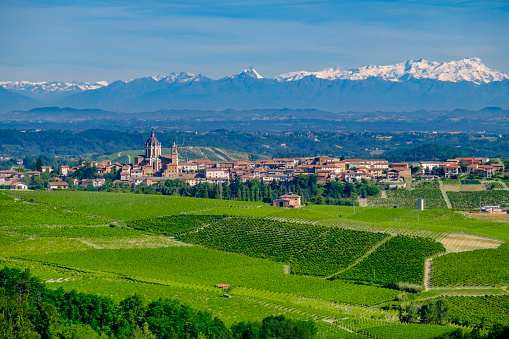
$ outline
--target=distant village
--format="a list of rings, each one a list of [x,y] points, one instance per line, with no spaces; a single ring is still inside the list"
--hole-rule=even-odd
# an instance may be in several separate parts
[[[144,185],[149,186],[162,180],[179,179],[193,186],[201,182],[206,182],[215,184],[227,183],[236,178],[244,182],[255,179],[265,182],[280,181],[290,181],[300,175],[317,175],[319,185],[333,181],[340,180],[348,182],[373,179],[390,183],[403,183],[406,178],[418,177],[422,180],[432,180],[439,177],[454,178],[463,173],[489,178],[498,172],[504,172],[504,163],[481,157],[456,158],[443,161],[422,161],[415,163],[390,163],[386,160],[376,159],[338,159],[326,156],[295,158],[275,158],[271,160],[245,161],[212,161],[208,159],[201,159],[190,161],[186,158],[183,162],[179,160],[178,146],[174,144],[169,155],[161,155],[161,144],[152,130],[151,136],[145,143],[144,154],[134,158],[134,162],[125,164],[108,160],[83,163],[74,167],[62,166],[55,168],[43,165],[39,171],[24,171],[8,170],[0,171],[0,185],[9,186],[15,190],[26,190],[29,186],[21,180],[26,176],[37,176],[44,172],[51,173],[56,170],[59,174],[46,185],[49,190],[70,188],[68,177],[83,166],[95,166],[99,175],[114,173],[120,169],[120,177],[113,181],[113,184],[134,185]],[[100,188],[106,184],[106,179],[98,177],[78,180],[73,177],[72,183],[76,186]],[[20,159],[17,164],[22,165],[24,161]]]

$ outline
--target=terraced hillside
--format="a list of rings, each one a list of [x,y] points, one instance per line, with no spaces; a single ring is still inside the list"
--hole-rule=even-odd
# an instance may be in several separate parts
[[[179,158],[183,161],[187,158],[191,161],[199,159],[208,159],[212,161],[233,161],[257,159],[268,159],[267,156],[219,148],[199,146],[178,146]],[[132,163],[135,157],[143,154],[143,150],[128,150],[101,156],[96,160],[110,160],[114,162],[128,163]],[[162,154],[171,154],[171,148],[162,148],[161,150]]]

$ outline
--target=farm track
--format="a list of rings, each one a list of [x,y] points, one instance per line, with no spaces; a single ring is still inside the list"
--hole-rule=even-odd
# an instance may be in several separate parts
[[[439,180],[439,187],[445,201],[448,209],[452,209],[452,205],[448,197],[443,184],[441,180]]]
[[[424,284],[424,288],[425,287],[424,291],[427,291],[432,288],[431,280],[433,275],[433,263],[432,258],[430,258],[426,260],[425,265]]]
[[[364,260],[365,259],[372,253],[377,249],[388,241],[395,237],[395,235],[390,235],[377,243],[360,257],[356,259],[353,263],[346,268],[334,273],[333,274],[326,277],[326,279],[328,279],[338,275],[354,267]]]

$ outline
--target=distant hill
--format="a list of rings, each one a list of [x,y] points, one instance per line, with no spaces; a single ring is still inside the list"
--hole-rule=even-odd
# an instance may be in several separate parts
[[[27,96],[18,93],[13,91],[8,90],[0,86],[0,112],[6,112],[17,109],[30,109],[41,105],[41,103]]]
[[[221,148],[197,146],[182,146],[178,148],[179,154],[179,158],[182,162],[187,158],[191,161],[199,159],[208,159],[212,161],[234,161],[260,159],[269,159],[269,157],[263,155],[237,151]],[[107,155],[100,156],[97,160],[110,160],[114,162],[128,163],[132,163],[135,157],[143,154],[143,150],[129,150],[114,153]],[[162,155],[171,154],[171,148],[162,148]]]

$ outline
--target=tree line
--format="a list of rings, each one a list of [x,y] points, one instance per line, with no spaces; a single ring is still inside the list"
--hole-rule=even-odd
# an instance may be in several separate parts
[[[243,181],[237,177],[228,183],[214,183],[200,182],[193,186],[179,179],[169,180],[148,186],[141,185],[131,187],[130,191],[135,193],[156,194],[215,199],[248,201],[270,203],[279,196],[290,193],[300,195],[302,201],[306,203],[336,205],[353,205],[359,196],[363,198],[380,194],[380,190],[375,184],[364,179],[360,181],[346,182],[338,179],[324,184],[318,182],[318,175],[299,175],[288,181],[277,181],[265,182],[258,179]]]

